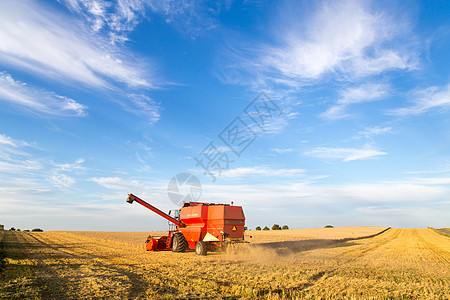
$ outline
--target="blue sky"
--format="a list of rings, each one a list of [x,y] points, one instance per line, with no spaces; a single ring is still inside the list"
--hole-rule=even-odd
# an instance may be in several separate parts
[[[0,4],[0,224],[24,229],[39,227],[49,230],[166,230],[166,221],[142,207],[125,203],[127,193],[133,193],[164,210],[177,207],[168,199],[167,186],[173,176],[185,172],[195,175],[202,183],[201,201],[231,203],[243,206],[249,228],[277,223],[295,228],[322,227],[327,224],[340,226],[447,227],[450,215],[450,59],[450,4],[446,1],[227,1],[207,2],[119,0],[113,1],[61,0],[57,1],[3,0]],[[252,114],[252,109],[264,104],[273,109],[261,115]],[[196,161],[213,157],[207,173]],[[227,141],[233,128],[248,135]]]

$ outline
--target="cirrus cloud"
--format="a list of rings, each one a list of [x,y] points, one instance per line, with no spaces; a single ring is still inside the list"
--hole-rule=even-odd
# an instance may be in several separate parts
[[[0,2],[0,63],[41,75],[45,77],[65,82],[78,82],[93,87],[111,88],[109,81],[123,83],[130,86],[144,87],[149,88],[154,86],[154,81],[149,79],[150,75],[145,71],[142,65],[133,61],[130,54],[122,55],[122,49],[110,44],[106,39],[89,31],[82,23],[67,15],[52,9],[41,2],[25,0],[21,1],[4,0]]]
[[[305,153],[305,155],[319,158],[330,159],[337,159],[346,162],[352,161],[356,160],[369,159],[377,157],[381,155],[386,155],[387,153],[376,149],[372,146],[367,144],[362,148],[340,148],[318,147]]]
[[[75,101],[75,100],[43,90],[33,88],[26,84],[15,80],[8,74],[4,72],[0,72],[0,101],[4,101],[20,107],[28,109],[34,112],[42,113],[51,115],[72,116],[82,116],[86,115],[86,106]]]

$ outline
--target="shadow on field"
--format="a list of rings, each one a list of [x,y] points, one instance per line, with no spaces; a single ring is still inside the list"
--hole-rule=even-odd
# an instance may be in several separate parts
[[[114,282],[129,286],[125,295],[121,295],[121,298],[134,299],[144,294],[146,289],[146,283],[142,280],[141,275],[128,268],[105,261],[97,252],[90,252],[75,243],[56,244],[49,244],[40,239],[38,234],[8,232],[8,239],[4,244],[9,262],[7,266],[9,274],[9,279],[13,282],[9,288],[10,295],[18,295],[18,299],[40,298],[45,299],[57,299],[92,298],[79,288],[88,282],[95,283],[94,287],[104,294],[116,295],[114,291],[115,287],[102,283]],[[0,290],[0,299],[5,291]]]
[[[295,253],[312,250],[328,248],[345,247],[356,245],[356,243],[351,243],[344,241],[340,240],[318,239],[313,240],[289,241],[279,242],[275,242],[253,245],[252,247],[265,249],[274,249],[277,254],[282,254]]]
[[[391,228],[389,227],[382,231],[372,235],[354,238],[336,239],[317,239],[307,240],[293,241],[273,242],[253,245],[251,246],[255,248],[266,249],[271,249],[275,250],[277,254],[282,254],[295,253],[312,250],[319,249],[331,248],[346,247],[350,246],[357,245],[354,241],[365,239],[372,238],[381,234],[385,232]]]

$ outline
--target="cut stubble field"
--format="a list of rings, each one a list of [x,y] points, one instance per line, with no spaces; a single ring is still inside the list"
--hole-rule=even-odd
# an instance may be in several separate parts
[[[391,298],[450,299],[450,238],[439,234],[431,229],[389,229],[377,227],[360,227],[358,228],[300,229],[280,231],[248,231],[245,238],[252,243],[228,251],[208,253],[207,257],[197,256],[194,252],[174,253],[169,251],[157,252],[145,252],[143,243],[149,232],[53,232],[33,233],[4,231],[3,238],[4,249],[7,255],[6,266],[1,273],[0,298],[9,299],[20,298],[69,299],[86,298],[128,299],[145,298],[167,299],[182,298],[238,298],[251,299],[258,298],[281,299],[359,298],[366,299]]]

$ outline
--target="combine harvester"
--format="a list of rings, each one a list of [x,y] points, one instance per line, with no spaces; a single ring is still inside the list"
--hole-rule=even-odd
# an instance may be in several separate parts
[[[245,243],[244,236],[245,217],[241,206],[235,206],[227,204],[219,204],[195,202],[191,202],[185,203],[179,210],[171,211],[167,214],[136,196],[129,194],[127,200],[130,204],[135,201],[159,215],[175,225],[170,224],[168,236],[155,237],[149,236],[146,243],[146,251],[172,250],[174,252],[183,252],[187,249],[195,249],[196,255],[206,255],[208,250],[225,249],[229,244],[238,243]]]

